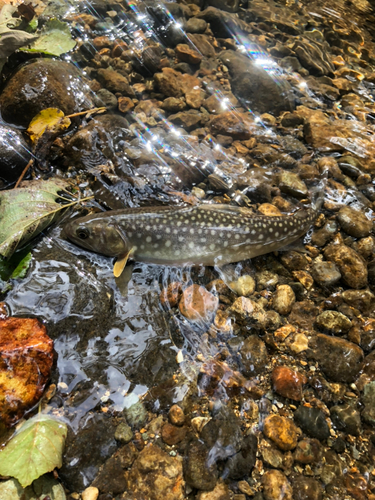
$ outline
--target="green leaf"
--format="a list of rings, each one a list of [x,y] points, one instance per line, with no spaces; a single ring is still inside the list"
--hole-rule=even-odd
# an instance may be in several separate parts
[[[26,48],[22,48],[21,50],[27,52],[37,52],[49,55],[59,56],[73,49],[77,42],[72,38],[69,27],[67,24],[56,19],[51,19],[42,28],[39,38]]]
[[[29,246],[17,252],[9,259],[5,259],[0,256],[0,292],[4,292],[12,286],[7,282],[11,279],[17,279],[25,277],[31,261],[32,257]]]
[[[64,209],[77,202],[70,203],[63,205],[56,201],[60,201],[71,202],[71,198],[66,198],[57,193],[64,191],[68,193],[66,189],[69,185],[69,183],[61,179],[56,178],[45,181],[41,180],[29,181],[26,187],[8,190],[0,191],[0,255],[6,258],[10,257],[14,252],[42,231],[61,216]]]
[[[18,480],[23,487],[30,485],[33,481],[45,473],[50,472],[55,468],[61,467],[62,463],[62,454],[68,427],[64,423],[46,415],[39,414],[26,422],[0,453],[0,475],[14,477]]]

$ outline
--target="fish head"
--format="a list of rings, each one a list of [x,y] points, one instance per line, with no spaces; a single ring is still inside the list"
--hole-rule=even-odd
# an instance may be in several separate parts
[[[64,226],[64,235],[71,241],[77,245],[84,248],[107,256],[114,257],[128,253],[129,249],[129,244],[126,237],[116,223],[107,217],[103,218],[100,213],[98,215],[82,217],[71,221]]]

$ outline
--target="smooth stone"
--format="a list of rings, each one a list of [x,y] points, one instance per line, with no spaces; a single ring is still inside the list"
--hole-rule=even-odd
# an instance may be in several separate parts
[[[314,439],[304,438],[298,442],[297,446],[294,452],[294,457],[295,461],[304,464],[316,463],[320,461],[322,453],[322,446],[319,441],[320,440]]]
[[[273,386],[273,390],[278,394],[284,397],[291,399],[295,401],[300,401],[302,398],[302,392],[303,384],[306,383],[306,377],[294,370],[285,366],[278,366],[273,369],[271,377],[272,382]]]
[[[286,476],[281,472],[277,470],[269,470],[264,473],[262,478],[263,492],[264,500],[292,500],[293,495],[293,491],[291,486]]]
[[[115,433],[115,439],[125,444],[126,444],[132,440],[134,435],[132,429],[131,431],[131,427],[125,422],[121,422],[116,428]]]
[[[248,275],[245,275],[240,277],[235,281],[229,283],[229,285],[230,289],[234,291],[236,293],[241,296],[245,296],[245,297],[253,294],[255,290],[256,284],[254,278]]]
[[[310,437],[315,438],[321,441],[326,439],[330,436],[330,432],[329,427],[322,411],[317,408],[313,408],[305,406],[301,406],[294,412],[294,418],[297,423]]]
[[[346,403],[348,404],[339,405],[335,406],[330,409],[331,418],[334,425],[340,430],[348,434],[355,436],[359,436],[361,432],[361,419],[360,414],[352,404]]]
[[[184,424],[185,420],[185,416],[184,412],[181,407],[176,404],[174,404],[170,409],[168,415],[168,417],[171,423],[178,426],[182,426]]]
[[[204,19],[194,18],[190,18],[187,22],[185,28],[186,32],[194,34],[199,33],[197,34],[203,33],[205,32],[207,27],[207,23]]]
[[[194,284],[183,291],[179,304],[179,310],[183,316],[192,321],[202,321],[206,322],[211,320],[217,309],[219,301],[217,297],[208,291],[204,287]]]
[[[363,353],[362,349],[353,343],[343,339],[319,334],[309,342],[310,347],[313,347],[312,356],[317,361],[322,372],[330,379],[335,382],[349,383],[354,381],[360,370],[360,364],[363,358]]]
[[[292,450],[296,447],[297,443],[298,434],[297,433],[297,428],[293,422],[289,419],[276,415],[271,415],[266,418],[264,423],[264,427],[263,431],[266,436],[278,446],[281,450],[286,451]]]
[[[295,294],[292,288],[288,285],[278,285],[275,293],[273,296],[272,304],[275,311],[282,315],[286,315],[290,313],[294,304],[296,299]]]
[[[347,234],[356,238],[361,238],[365,237],[369,235],[373,227],[372,221],[367,218],[365,214],[358,211],[354,209],[349,206],[344,206],[338,213],[337,218],[342,228]]]
[[[239,100],[243,102],[244,107],[260,113],[271,113],[277,115],[282,111],[292,111],[295,105],[291,92],[291,88],[287,82],[280,79],[276,82],[265,70],[250,60],[247,56],[231,50],[227,50],[220,53],[219,57],[225,66],[229,68],[229,71],[232,77],[231,84],[233,93]]]
[[[349,318],[340,312],[328,310],[321,313],[316,319],[315,323],[317,328],[322,332],[331,333],[335,335],[345,334],[351,329],[352,323]]]
[[[99,107],[106,107],[108,111],[113,111],[117,108],[118,104],[118,102],[117,98],[113,93],[106,89],[99,89],[94,98],[94,104]]]
[[[337,267],[333,262],[321,261],[316,261],[312,266],[312,277],[319,285],[324,286],[332,286],[336,284],[341,278],[341,274]]]
[[[17,71],[8,81],[0,97],[0,106],[2,117],[5,121],[20,126],[27,127],[33,118],[42,110],[51,107],[59,108],[67,115],[83,110],[92,108],[93,104],[89,95],[89,91],[81,73],[73,64],[63,61],[44,58],[42,59],[34,59],[29,63],[22,66]]]
[[[299,476],[292,481],[293,491],[293,500],[322,500],[323,489],[322,485],[315,479],[311,477]]]

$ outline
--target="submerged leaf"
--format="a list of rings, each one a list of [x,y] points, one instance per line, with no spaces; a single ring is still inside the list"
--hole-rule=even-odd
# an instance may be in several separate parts
[[[30,138],[33,143],[37,142],[47,129],[53,133],[57,133],[66,129],[70,126],[71,122],[69,118],[65,117],[64,112],[56,108],[46,108],[39,113],[33,118],[28,127],[27,132],[29,134]]]
[[[0,59],[5,59],[18,49],[26,44],[36,40],[38,37],[25,31],[17,30],[9,30],[0,34]]]
[[[70,51],[75,47],[76,41],[72,38],[69,26],[65,23],[56,19],[50,19],[44,26],[41,31],[38,39],[27,48],[22,48],[22,51],[31,52],[38,52],[49,55],[58,56]]]
[[[0,255],[7,258],[11,256],[15,251],[29,241],[62,215],[63,211],[68,205],[62,205],[56,201],[63,201],[70,202],[71,200],[58,194],[62,191],[66,191],[69,183],[61,179],[55,179],[31,181],[27,182],[27,187],[9,190],[0,191]]]
[[[28,268],[32,257],[30,250],[27,246],[26,248],[22,250],[17,252],[9,259],[5,259],[0,256],[0,279],[6,281],[12,279],[23,278],[26,274]]]
[[[46,415],[39,414],[26,422],[0,453],[0,475],[14,477],[18,480],[23,487],[30,485],[35,479],[57,467],[58,469],[62,464],[62,454],[67,432],[67,427],[64,423]]]

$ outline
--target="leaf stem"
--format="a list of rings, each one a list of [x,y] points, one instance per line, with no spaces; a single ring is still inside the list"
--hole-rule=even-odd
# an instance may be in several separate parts
[[[33,165],[34,161],[34,158],[31,158],[28,163],[22,172],[14,187],[15,190],[19,185],[26,174],[29,168]]]
[[[97,107],[99,108],[95,108],[80,112],[75,113],[70,115],[67,115],[66,118],[71,118],[87,114],[93,114],[93,113],[106,111],[106,107]]]

